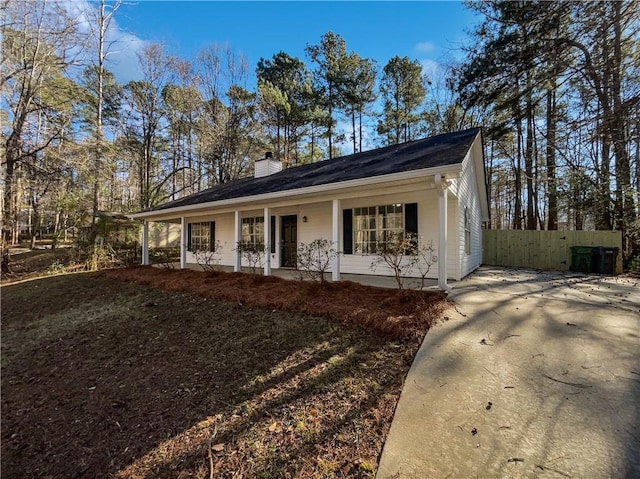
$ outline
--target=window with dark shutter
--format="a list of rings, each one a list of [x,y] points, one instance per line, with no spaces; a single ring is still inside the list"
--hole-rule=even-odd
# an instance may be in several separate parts
[[[276,218],[275,216],[271,216],[270,221],[270,233],[271,253],[274,254],[276,253]]]
[[[418,218],[417,203],[410,203],[404,205],[405,219],[405,233],[414,236],[418,236]]]
[[[213,251],[214,231],[215,226],[213,222],[201,222],[197,223],[188,223],[188,251],[196,253],[197,252],[204,252]]]
[[[343,254],[353,254],[353,209],[344,209],[343,212]]]
[[[404,205],[405,220],[405,234],[410,234],[412,237],[412,243],[415,248],[418,244],[418,207],[417,203],[410,203]],[[408,250],[406,254],[411,254]]]

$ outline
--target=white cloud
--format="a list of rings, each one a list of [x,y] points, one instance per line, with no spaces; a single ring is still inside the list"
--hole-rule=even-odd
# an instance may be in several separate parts
[[[112,50],[107,61],[108,67],[114,74],[117,80],[121,83],[126,83],[132,80],[140,79],[142,74],[139,68],[137,54],[149,43],[132,34],[118,30],[113,32],[112,41],[113,39]]]
[[[430,81],[432,81],[440,76],[443,70],[443,66],[438,62],[434,60],[428,59],[421,59],[420,62],[422,69],[423,74],[425,74]]]
[[[122,30],[117,22],[117,10],[110,22],[105,39],[105,45],[108,51],[106,66],[115,76],[117,81],[123,84],[142,77],[138,66],[137,53],[142,50],[148,42],[131,33]],[[78,45],[78,56],[83,65],[88,65],[95,58],[96,40],[91,36],[92,29],[96,32],[96,20],[98,16],[98,5],[87,0],[63,0],[59,3],[67,10],[72,17],[77,19],[79,32],[87,35],[86,45]]]
[[[436,46],[431,42],[425,41],[427,42],[421,42],[416,44],[414,48],[415,51],[421,53],[431,53],[435,51],[436,50]]]

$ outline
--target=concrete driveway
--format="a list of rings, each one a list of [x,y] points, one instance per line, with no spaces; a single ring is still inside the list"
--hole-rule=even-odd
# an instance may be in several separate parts
[[[431,478],[640,478],[640,279],[483,267],[468,278],[455,284],[451,298],[457,306],[446,314],[447,318],[428,333],[408,375],[376,475],[380,479]]]

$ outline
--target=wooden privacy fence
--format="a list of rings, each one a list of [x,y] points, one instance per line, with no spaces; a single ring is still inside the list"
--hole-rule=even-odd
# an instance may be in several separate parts
[[[571,246],[601,246],[618,248],[615,273],[622,273],[622,257],[621,253],[622,235],[621,231],[566,231],[494,230],[483,230],[483,264],[501,266],[523,267],[547,270],[569,270],[571,266],[572,253]]]

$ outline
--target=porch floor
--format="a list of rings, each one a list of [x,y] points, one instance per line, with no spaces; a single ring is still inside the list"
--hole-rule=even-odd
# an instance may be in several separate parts
[[[397,284],[394,278],[385,276],[355,274],[341,273],[341,281],[349,281],[359,283],[367,286],[397,289]],[[300,271],[293,269],[288,269],[272,268],[271,275],[289,280],[300,280]],[[420,284],[420,280],[416,278],[404,278],[404,287],[407,289],[418,289]],[[423,290],[439,290],[437,279],[426,279]],[[187,263],[187,269],[202,270],[200,265],[193,263]],[[227,272],[232,272],[234,267],[228,266],[221,266],[220,270]],[[325,277],[327,281],[331,281],[331,273],[327,273]],[[179,269],[179,263],[174,263],[175,269]],[[249,272],[249,268],[243,268],[243,272]],[[160,265],[152,265],[158,267],[163,267]]]

